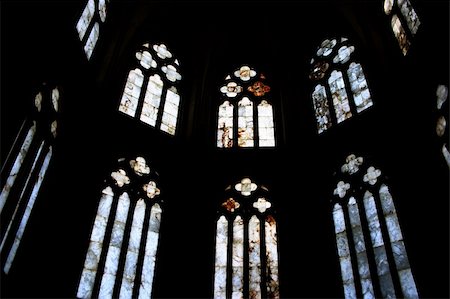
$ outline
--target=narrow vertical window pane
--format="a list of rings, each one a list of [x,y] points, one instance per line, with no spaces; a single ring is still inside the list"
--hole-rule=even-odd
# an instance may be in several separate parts
[[[260,245],[260,220],[255,215],[250,218],[248,231],[249,233],[249,281],[249,298],[261,298],[261,268]]]
[[[350,254],[347,236],[344,215],[342,208],[338,203],[335,203],[333,211],[333,218],[335,229],[337,247],[341,270],[341,274],[344,288],[344,294],[345,298],[356,298],[356,292]]]
[[[221,105],[219,106],[218,121],[217,147],[226,148],[232,147],[233,143],[233,105],[226,101]]]
[[[243,298],[243,281],[244,261],[243,257],[244,253],[244,230],[243,219],[239,216],[237,216],[233,224],[233,233],[232,256],[232,298]]]
[[[99,297],[112,297],[120,253],[122,244],[126,221],[130,204],[130,200],[127,193],[123,193],[119,199],[114,222],[111,234],[111,238],[106,258],[105,265],[100,287]]]
[[[149,78],[148,84],[144,100],[144,102],[140,119],[144,122],[152,126],[155,126],[158,114],[161,98],[163,87],[163,82],[159,75],[155,74]]]
[[[366,251],[363,232],[361,227],[361,223],[360,219],[358,206],[354,197],[351,197],[348,204],[348,208],[350,223],[352,227],[353,237],[357,259],[358,268],[362,290],[363,298],[374,298],[374,293],[369,267]]]
[[[176,88],[173,87],[167,90],[166,99],[165,103],[162,117],[161,130],[173,135],[175,134],[179,104],[180,102],[180,97],[177,92]]]
[[[119,112],[120,111],[133,117],[134,117],[136,112],[138,101],[140,95],[143,82],[143,75],[141,70],[137,69],[131,71],[130,70],[127,80],[124,91],[119,108]]]
[[[95,5],[94,0],[88,0],[87,4],[85,7],[79,20],[77,23],[76,28],[78,32],[80,40],[83,40],[83,38],[86,33],[86,31],[94,15],[95,11]]]
[[[141,238],[146,206],[143,199],[138,199],[134,212],[129,240],[124,269],[120,291],[119,298],[132,298],[133,292],[133,287],[135,279],[136,274],[136,270],[139,253],[140,245]]]
[[[367,83],[361,65],[353,62],[349,66],[349,68],[347,72],[350,83],[351,89],[353,93],[354,102],[358,113],[368,108],[373,105]]]
[[[398,40],[399,46],[402,51],[403,55],[406,55],[408,51],[410,46],[410,42],[407,37],[404,29],[397,15],[393,15],[392,18],[391,22],[391,26],[395,36]]]
[[[245,96],[238,104],[238,145],[241,147],[250,147],[254,146],[254,136],[253,129],[254,131],[253,120],[253,103]]]
[[[275,146],[274,126],[273,115],[273,110],[271,105],[267,101],[263,100],[258,106],[258,121],[259,143],[259,147],[271,147]]]
[[[19,207],[22,205],[22,201],[26,201],[29,199],[24,196],[31,179],[32,179],[32,175],[36,167],[38,161],[41,156],[43,148],[44,148],[44,142],[42,141],[39,148],[25,182],[22,189],[17,203],[14,211],[10,220],[7,228],[2,240],[2,242],[0,246],[0,252],[2,251],[6,241],[7,240],[12,227],[12,225],[19,211]]]
[[[446,161],[448,166],[450,167],[450,153],[445,144],[442,147],[442,153]]]
[[[23,162],[27,154],[32,142],[36,129],[35,123],[28,131],[24,141],[20,150],[18,153],[8,177],[0,195],[0,213],[2,211],[8,197],[11,189],[16,179]]]
[[[91,235],[90,242],[80,282],[77,293],[77,298],[91,298],[95,278],[100,257],[102,250],[106,227],[110,212],[114,193],[110,187],[106,187],[102,192],[102,196],[99,203],[97,213]]]
[[[139,292],[139,298],[151,298],[152,288],[154,273],[159,234],[161,218],[162,211],[160,205],[156,203],[152,207],[150,214],[150,218],[145,249],[144,260],[142,268],[142,272],[141,281]]]
[[[265,224],[265,236],[267,264],[266,263],[267,287],[267,296],[270,298],[280,298],[279,291],[278,268],[278,256],[277,241],[277,237],[276,220],[271,216],[267,216]]]
[[[13,245],[10,251],[5,264],[4,270],[7,275],[14,259],[16,253],[21,241],[23,234],[29,218],[36,199],[49,164],[52,154],[52,147],[50,147],[39,172],[37,180],[35,183],[33,188],[21,221],[15,237]]]
[[[92,31],[91,31],[84,47],[84,50],[88,59],[90,59],[91,56],[97,41],[99,36],[99,24],[96,22],[93,27]]]
[[[420,21],[417,14],[409,1],[410,0],[398,0],[397,3],[406,21],[408,27],[412,35],[415,35],[420,25]]]
[[[318,131],[319,134],[328,129],[332,124],[329,109],[325,88],[321,85],[317,85],[314,90],[312,95],[316,118]]]
[[[395,298],[395,292],[387,258],[385,247],[383,239],[376,207],[373,195],[367,191],[364,195],[364,205],[366,216],[368,222],[372,244],[373,249],[377,268],[377,272],[379,279],[380,284],[381,292],[384,298]]]
[[[351,117],[352,115],[349,104],[347,94],[345,88],[345,84],[342,75],[341,71],[333,71],[330,76],[328,80],[332,96],[334,108],[335,110],[337,122],[339,123]]]
[[[105,22],[106,18],[106,5],[105,0],[99,0],[98,9],[101,21],[104,22]]]
[[[386,185],[382,185],[379,190],[380,198],[388,232],[394,258],[394,260],[398,273],[403,294],[405,298],[419,298],[415,282],[411,270],[399,223],[395,207],[394,206],[393,200],[388,188]]]
[[[214,298],[219,299],[226,299],[226,294],[227,259],[228,237],[228,222],[225,217],[226,216],[221,216],[217,222],[216,243],[215,266],[214,291]]]

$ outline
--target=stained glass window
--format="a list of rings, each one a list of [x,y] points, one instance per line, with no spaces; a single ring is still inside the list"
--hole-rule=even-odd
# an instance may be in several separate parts
[[[450,167],[450,153],[448,148],[449,144],[448,145],[449,139],[449,128],[448,124],[449,114],[448,87],[445,85],[438,85],[436,92],[436,104],[438,113],[436,123],[436,134],[440,140],[442,154],[448,166]]]
[[[219,89],[221,96],[220,104],[218,110],[217,143],[217,147],[221,148],[244,147],[275,147],[275,132],[273,108],[269,101],[270,91],[271,88],[265,82],[265,76],[252,68],[244,65],[225,78],[225,82]],[[237,140],[237,143],[232,141]]]
[[[79,38],[83,45],[83,48],[88,59],[88,61],[91,57],[99,37],[101,25],[106,21],[106,17],[107,5],[109,4],[109,0],[88,0],[86,5],[76,25],[77,30]]]
[[[131,160],[119,159],[116,170],[112,172],[107,180],[100,199],[91,234],[90,241],[77,293],[78,298],[104,297],[125,298],[147,298],[151,297],[162,210],[159,198],[160,192],[157,173],[147,165],[147,161],[141,156]],[[125,231],[129,231],[129,236],[125,239]],[[125,257],[122,263],[120,258]],[[144,261],[138,264],[138,260]]]
[[[6,225],[0,228],[1,234],[0,253],[6,252],[6,259],[2,265],[4,273],[8,274],[11,268],[35,203],[38,197],[41,185],[47,172],[53,152],[53,144],[57,134],[57,120],[60,103],[60,95],[58,87],[52,87],[48,84],[43,84],[33,100],[34,108],[32,114],[25,120],[14,145],[13,150],[5,162],[2,169],[2,177],[6,177],[6,180],[1,182],[0,205],[0,215],[5,221]]]
[[[171,135],[175,135],[181,98],[177,88],[178,84],[182,77],[179,72],[179,62],[173,56],[164,44],[156,45],[151,45],[146,42],[135,55],[137,60],[136,68],[130,71],[126,82],[118,110],[123,113],[133,117],[138,117],[142,122],[159,129]]]
[[[226,188],[223,199],[220,205],[216,228],[215,274],[214,281],[214,298],[279,298],[278,259],[278,249],[277,226],[273,207],[268,189],[262,185],[258,185],[249,178],[244,178],[239,182]]]
[[[327,130],[335,123],[340,123],[365,110],[373,105],[371,96],[368,85],[361,64],[353,60],[355,47],[345,38],[331,40],[327,39],[322,42],[311,62],[311,66],[310,79],[313,81],[314,87],[311,95],[316,119],[318,134],[322,133]]]
[[[391,192],[384,180],[383,172],[370,164],[362,157],[350,154],[336,175],[338,179],[332,203],[336,239],[337,251],[339,258],[345,298],[372,298],[377,297],[392,298],[399,294],[406,298],[419,298],[407,255],[405,246]],[[376,275],[376,279],[371,275]]]
[[[419,19],[417,14],[411,4],[409,0],[384,0],[384,11],[386,15],[391,17],[391,25],[394,35],[396,38],[403,55],[406,55],[411,45],[411,41],[416,34],[421,23]]]

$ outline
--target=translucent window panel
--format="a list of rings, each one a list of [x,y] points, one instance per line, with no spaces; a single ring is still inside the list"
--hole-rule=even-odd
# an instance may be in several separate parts
[[[232,147],[233,143],[233,111],[234,107],[230,102],[226,101],[221,105],[219,106],[218,119],[217,147],[226,148]]]
[[[180,97],[177,92],[176,88],[172,87],[167,90],[166,99],[165,103],[162,117],[161,130],[162,130],[174,136],[176,130],[177,118],[180,100]]]
[[[345,46],[343,46],[339,48],[337,55],[333,58],[333,62],[335,63],[339,63],[343,64],[349,61],[352,53],[353,53],[355,49],[354,46],[349,46],[351,47]]]
[[[254,131],[253,120],[253,103],[245,96],[238,104],[238,146],[243,147],[250,147],[254,146],[254,136],[253,129]]]
[[[28,131],[20,150],[17,155],[5,184],[0,195],[0,212],[2,211],[8,197],[11,189],[14,184],[23,162],[28,152],[32,142],[36,129],[36,124],[34,124]]]
[[[315,111],[316,118],[318,131],[319,134],[328,129],[332,124],[329,109],[325,88],[321,85],[317,85],[314,90],[312,95],[313,103]]]
[[[336,117],[338,123],[350,118],[352,115],[349,104],[347,94],[345,88],[345,84],[341,72],[334,70],[331,74],[328,80],[332,96],[334,108],[335,109]]]
[[[384,3],[384,10],[386,15],[389,15],[391,13],[393,6],[393,0],[385,0]]]
[[[322,42],[321,46],[317,51],[317,56],[326,56],[330,55],[334,47],[337,43],[336,39],[330,40],[327,39]]]
[[[152,126],[155,126],[158,114],[161,98],[163,87],[163,82],[157,73],[149,78],[147,89],[145,95],[144,102],[140,119],[144,122]]]
[[[414,9],[409,1],[410,0],[398,0],[397,3],[405,19],[409,29],[412,35],[415,35],[420,25],[420,21]]]
[[[101,21],[104,22],[105,22],[106,18],[106,5],[105,0],[99,0],[98,9]]]
[[[445,144],[442,147],[442,153],[446,161],[448,166],[450,167],[450,153]]]
[[[136,55],[136,57],[141,65],[143,67],[146,69],[152,68],[156,68],[157,67],[157,63],[153,58],[151,54],[147,51],[143,51],[141,54],[141,52],[137,52]]]
[[[267,216],[265,223],[265,236],[267,264],[266,263],[267,287],[267,298],[280,298],[279,290],[278,267],[278,256],[277,241],[277,237],[276,220],[271,216]]]
[[[232,298],[243,298],[243,283],[244,261],[244,228],[243,219],[238,215],[233,222],[233,233],[232,256]]]
[[[364,195],[364,204],[365,212],[369,228],[375,260],[382,296],[385,298],[395,298],[395,292],[393,283],[388,262],[384,243],[381,230],[376,206],[373,195],[367,191]]]
[[[344,294],[345,298],[356,298],[356,291],[354,281],[354,277],[352,267],[349,247],[346,230],[344,215],[342,208],[337,202],[333,209],[333,218],[335,229],[337,249],[340,262],[341,274],[344,287]]]
[[[393,201],[392,197],[387,186],[382,184],[379,191],[381,204],[386,222],[386,224],[396,267],[400,278],[400,282],[403,294],[405,298],[419,298],[415,282],[411,270],[399,223],[396,210]]]
[[[108,249],[104,268],[104,272],[101,281],[99,296],[101,298],[112,297],[118,266],[121,249],[130,203],[129,197],[127,193],[123,193],[119,199],[114,222],[111,234],[111,238]]]
[[[92,30],[91,31],[84,47],[84,50],[88,59],[90,59],[91,56],[97,41],[99,36],[99,24],[96,22],[94,25]]]
[[[138,260],[141,238],[146,207],[145,203],[143,199],[139,199],[136,204],[133,216],[128,246],[126,257],[125,264],[119,296],[121,298],[132,298],[133,292],[133,287],[136,275],[136,269]]]
[[[370,271],[366,251],[366,247],[360,218],[358,206],[354,197],[351,197],[348,203],[348,209],[349,217],[353,235],[353,239],[355,246],[358,268],[362,290],[363,298],[375,298]]]
[[[368,108],[373,105],[367,83],[361,65],[353,62],[349,66],[349,68],[347,72],[351,88],[353,95],[355,105],[358,113]]]
[[[120,103],[119,110],[120,111],[133,117],[135,116],[136,111],[138,104],[138,100],[140,95],[143,82],[144,78],[141,70],[137,69],[130,71],[127,80],[122,98]]]
[[[39,171],[38,176],[34,185],[26,207],[21,220],[12,246],[5,263],[4,271],[7,275],[9,271],[16,254],[18,248],[22,239],[25,228],[29,219],[31,213],[39,191],[43,180],[47,171],[50,160],[52,156],[52,147],[50,147],[45,157],[42,165]]]
[[[248,236],[249,242],[249,281],[249,298],[261,298],[261,267],[260,244],[260,221],[255,215],[250,218],[248,231],[249,237]]]
[[[274,125],[273,114],[273,110],[270,104],[263,100],[258,106],[258,122],[259,144],[260,147],[271,147],[275,146]]]
[[[159,204],[155,203],[152,207],[150,214],[150,218],[145,249],[144,260],[142,268],[142,273],[140,286],[139,293],[139,298],[151,298],[152,288],[154,273],[156,258],[156,254],[158,245],[159,233],[161,220],[162,210]]]
[[[14,231],[13,224],[13,223],[16,218],[16,217],[20,217],[20,213],[19,208],[22,204],[21,203],[25,201],[25,203],[28,199],[25,195],[25,190],[27,190],[30,185],[32,179],[32,175],[34,171],[35,170],[39,159],[40,159],[44,146],[43,140],[40,144],[39,148],[35,157],[33,161],[33,163],[29,171],[24,185],[19,196],[18,202],[12,215],[5,233],[3,236],[2,242],[0,245],[0,251],[1,253],[3,249],[6,241],[13,228]]]
[[[114,195],[111,187],[107,187],[102,192],[102,196],[99,203],[97,213],[91,235],[89,247],[87,252],[83,270],[77,293],[77,298],[88,298],[92,297],[92,292],[102,249],[108,219],[110,213],[113,196]]]
[[[94,0],[88,0],[86,7],[85,7],[79,20],[77,23],[76,28],[78,32],[80,40],[82,40],[91,21],[94,15],[95,11],[95,4]]]
[[[448,88],[444,85],[438,85],[436,92],[437,102],[437,108],[440,110],[447,99],[448,97]]]
[[[391,22],[391,26],[395,36],[398,40],[399,46],[402,51],[403,55],[406,55],[408,51],[410,46],[410,42],[407,37],[404,29],[397,15],[393,15],[392,18]]]
[[[214,298],[219,299],[219,298],[224,299],[226,298],[226,288],[227,266],[227,259],[228,237],[228,222],[225,217],[226,216],[221,216],[217,222],[216,242],[215,265],[214,291]]]

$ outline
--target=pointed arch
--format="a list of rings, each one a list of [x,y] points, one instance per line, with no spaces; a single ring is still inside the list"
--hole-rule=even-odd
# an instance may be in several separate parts
[[[338,182],[334,191],[333,210],[333,217],[336,237],[337,251],[339,257],[345,298],[374,297],[391,298],[401,296],[405,298],[418,298],[418,293],[409,263],[397,215],[392,198],[381,171],[368,163],[364,158],[351,154],[336,174]]]
[[[5,181],[1,180],[0,207],[0,214],[6,225],[0,228],[0,252],[2,256],[2,264],[3,270],[7,275],[11,268],[38,195],[49,166],[53,153],[54,141],[57,135],[57,121],[59,109],[60,96],[59,87],[44,82],[34,97],[31,112],[25,120],[7,159],[3,165],[1,171],[2,177],[8,177]]]
[[[227,187],[224,196],[225,200],[221,203],[217,220],[215,260],[214,298],[242,297],[257,298],[279,298],[278,255],[278,242],[276,221],[268,189],[261,185],[257,185],[248,178],[244,178],[232,188],[231,186]]]
[[[325,39],[318,48],[314,56],[311,61],[311,67],[310,78],[313,82],[314,86],[311,94],[316,120],[318,133],[320,134],[327,130],[334,124],[340,123],[365,110],[373,105],[371,96],[368,85],[361,64],[354,59],[355,47],[349,42],[347,38],[334,38],[332,39]]]
[[[221,103],[218,107],[217,124],[217,140],[216,145],[220,148],[245,147],[275,147],[276,143],[275,138],[275,129],[273,107],[269,100],[270,94],[270,87],[266,84],[264,75],[256,71],[251,66],[243,65],[225,78],[225,83],[218,89],[221,93],[220,102]],[[233,141],[237,139],[237,143]]]
[[[400,48],[403,54],[406,55],[411,45],[412,40],[416,34],[421,23],[417,14],[414,9],[409,0],[384,0],[384,11],[387,16],[391,18],[391,27],[394,34],[398,42]]]
[[[178,121],[181,98],[178,88],[179,82],[182,78],[179,72],[179,62],[167,48],[165,44],[159,44],[151,45],[145,42],[136,53],[137,62],[134,70],[130,71],[127,78],[119,105],[118,110],[123,113],[131,117],[138,117],[142,122],[158,129],[171,135],[175,135]]]
[[[109,0],[88,0],[84,9],[76,25],[76,29],[78,33],[79,38],[83,46],[84,51],[88,60],[90,59],[93,53],[95,47],[98,40],[101,28],[106,20],[107,5],[109,5]]]
[[[88,249],[79,284],[77,294],[78,298],[105,297],[136,298],[147,298],[151,297],[159,234],[159,230],[162,211],[159,198],[160,191],[157,184],[158,176],[156,172],[148,166],[146,161],[142,156],[131,160],[119,159],[117,167],[106,181],[107,184],[103,190],[93,226]]]

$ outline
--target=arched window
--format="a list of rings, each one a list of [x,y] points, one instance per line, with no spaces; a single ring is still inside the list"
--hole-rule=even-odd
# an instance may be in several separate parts
[[[1,173],[0,213],[1,217],[1,243],[0,248],[3,271],[8,274],[13,262],[29,218],[38,195],[52,156],[54,139],[57,134],[57,121],[60,98],[59,87],[44,84],[34,98],[34,104],[31,115],[24,122],[13,146],[2,168]]]
[[[77,33],[78,31],[79,38],[83,45],[83,48],[88,59],[90,59],[91,56],[96,44],[99,37],[100,28],[106,19],[106,10],[109,0],[88,0],[88,1],[76,25]]]
[[[391,26],[394,34],[398,41],[399,46],[402,51],[403,55],[406,55],[410,47],[412,38],[415,36],[420,25],[420,21],[416,13],[409,0],[384,0],[384,11],[386,15],[391,17]]]
[[[449,118],[449,113],[448,92],[448,87],[444,85],[439,85],[436,90],[437,104],[438,116],[436,126],[436,133],[438,137],[442,140],[442,153],[449,167],[450,167],[450,153],[448,148],[449,146],[448,141],[449,143],[449,131],[448,127],[447,122]]]
[[[150,168],[143,156],[131,160],[119,159],[117,167],[106,180],[93,226],[88,250],[77,293],[77,298],[89,298],[93,297],[108,298],[147,298],[151,297],[162,210],[162,205],[159,199],[158,176],[157,172]]]
[[[214,298],[279,298],[278,263],[278,250],[277,229],[272,205],[269,196],[267,188],[262,185],[258,186],[248,178],[245,178],[233,186],[227,186],[224,199],[220,209],[217,221],[215,263]]]
[[[347,157],[346,162],[336,174],[337,182],[332,205],[337,247],[337,252],[339,257],[345,298],[393,298],[397,297],[412,298],[419,298],[409,263],[401,230],[393,200],[389,188],[383,180],[382,172],[367,162],[361,157],[352,154]]]
[[[319,134],[331,127],[333,123],[340,123],[356,114],[361,112],[373,105],[369,89],[361,64],[352,59],[352,55],[356,48],[345,38],[324,40],[311,61],[311,65],[312,69],[309,77],[313,81],[314,87],[312,94],[312,99],[316,117],[318,132]]]
[[[217,147],[221,148],[242,147],[275,147],[275,132],[273,114],[273,108],[269,101],[269,97],[270,87],[265,84],[265,76],[248,66],[242,66],[226,77],[223,85],[220,89],[222,96],[218,111],[217,143]]]
[[[132,117],[139,117],[141,121],[172,135],[175,135],[180,103],[180,95],[177,88],[181,76],[178,70],[179,66],[178,60],[174,58],[172,54],[164,44],[153,45],[146,42],[136,54],[137,61],[136,68],[129,72],[118,110]]]

